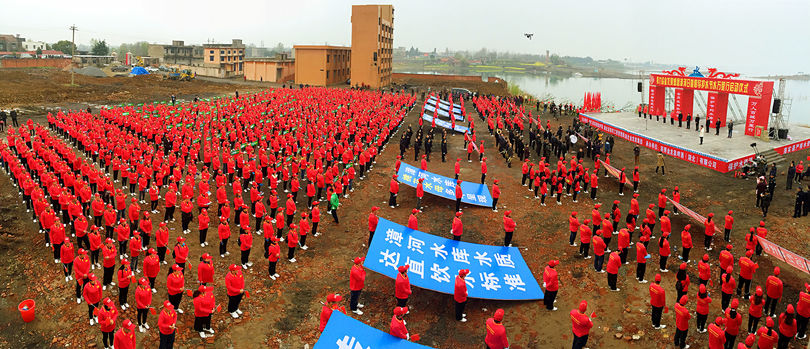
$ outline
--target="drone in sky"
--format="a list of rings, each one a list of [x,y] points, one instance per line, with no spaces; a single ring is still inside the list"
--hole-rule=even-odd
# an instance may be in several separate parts
[[[534,34],[532,33],[524,33],[524,36],[530,40],[531,40]]]

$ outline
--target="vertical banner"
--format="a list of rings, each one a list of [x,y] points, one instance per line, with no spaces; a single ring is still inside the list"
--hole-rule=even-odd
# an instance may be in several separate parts
[[[683,89],[680,103],[681,107],[681,111],[683,115],[684,122],[687,115],[693,114],[694,96],[694,89]]]
[[[707,105],[707,112],[706,116],[709,120],[713,120],[716,116],[717,110],[717,101],[718,93],[716,92],[709,92],[708,94]],[[695,127],[699,129],[699,125],[695,125],[697,126]]]
[[[651,115],[663,115],[664,111],[665,93],[665,87],[661,86],[651,86],[649,90],[649,94],[650,112]]]
[[[750,136],[759,137],[761,136],[761,130],[757,129],[756,119],[759,112],[761,98],[749,97],[749,101],[746,114],[746,119],[745,134]]]
[[[728,107],[728,100],[729,96],[728,93],[720,92],[717,97],[717,101],[716,112],[715,116],[716,118],[712,120],[711,128],[715,127],[715,122],[718,118],[721,122],[720,126],[725,128],[726,123]]]

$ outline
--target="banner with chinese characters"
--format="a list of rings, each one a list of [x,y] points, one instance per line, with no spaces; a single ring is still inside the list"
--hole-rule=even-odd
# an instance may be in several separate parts
[[[449,102],[448,102],[444,100],[439,100],[439,108],[445,110],[445,111],[449,111],[449,106],[450,106]],[[453,105],[454,113],[461,114],[462,112],[462,106],[459,104],[454,103]],[[434,96],[430,96],[425,103],[427,105],[434,105],[435,107],[436,101],[436,97]]]
[[[426,346],[393,336],[386,332],[379,330],[338,311],[333,311],[326,326],[320,336],[313,349],[368,349],[389,348],[420,349],[431,348]]]
[[[436,118],[435,123],[441,127],[453,130],[457,132],[464,133],[468,133],[468,128],[464,126],[457,124],[453,127],[452,123],[438,118]],[[433,122],[434,117],[428,114],[423,114],[422,119],[429,122]]]
[[[793,267],[806,273],[810,273],[810,261],[803,257],[780,246],[775,244],[764,238],[758,236],[758,241],[765,253],[776,258],[777,259],[791,265]]]
[[[418,183],[418,178],[425,178],[422,184],[425,192],[434,195],[446,198],[455,201],[455,197],[456,180],[433,173],[425,171],[404,162],[402,162],[397,174],[399,182],[406,184],[415,188]],[[491,207],[492,203],[491,193],[485,184],[462,181],[461,185],[462,193],[462,203],[482,206]]]
[[[397,268],[402,265],[409,265],[408,275],[412,285],[448,294],[454,294],[455,277],[460,269],[469,269],[470,273],[465,279],[468,289],[468,297],[486,299],[509,300],[534,300],[543,298],[543,293],[538,283],[522,257],[518,248],[512,247],[482,245],[448,239],[408,228],[380,217],[372,242],[367,253],[364,266],[374,271],[395,279],[398,273]]]
[[[434,116],[436,113],[436,109],[434,105],[430,104],[426,104],[423,108],[427,111],[434,112]],[[445,110],[440,107],[438,111],[438,115],[449,118],[449,111]],[[454,116],[455,120],[460,121],[464,121],[464,116],[460,113],[462,112],[454,112]]]

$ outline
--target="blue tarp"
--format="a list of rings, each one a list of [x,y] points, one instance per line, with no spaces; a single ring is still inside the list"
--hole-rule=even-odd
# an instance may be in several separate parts
[[[435,106],[431,104],[426,104],[423,108],[427,111],[434,112],[434,116],[436,114],[435,110],[436,110]],[[448,117],[449,119],[449,111],[444,109],[440,107],[438,111],[438,115],[441,116]],[[455,120],[460,121],[464,121],[464,117],[462,113],[460,112],[455,112],[454,110],[454,116]]]
[[[369,349],[392,348],[415,349],[424,349],[431,348],[426,346],[393,336],[383,331],[379,330],[338,311],[333,311],[323,332],[314,346],[314,349]],[[386,324],[391,323],[388,320]]]
[[[142,75],[149,74],[148,70],[147,72],[143,67],[134,67],[130,73],[132,75]]]
[[[440,109],[449,110],[450,103],[447,101],[443,100],[439,100],[439,103]],[[436,98],[435,96],[431,96],[426,102],[426,104],[430,104],[435,105]],[[453,103],[454,108],[454,112],[462,113],[461,112],[461,105],[459,104]]]
[[[415,188],[418,183],[418,178],[426,178],[423,182],[423,189],[427,193],[455,201],[455,196],[456,180],[433,173],[422,170],[406,163],[402,162],[397,175],[398,181]],[[479,205],[477,206],[491,207],[493,199],[487,185],[472,182],[462,181],[461,186],[463,196],[461,201],[466,204]]]
[[[457,123],[454,129],[451,122],[436,118],[435,122],[438,126],[456,131],[462,133],[466,133],[470,130],[466,126],[462,126]],[[423,114],[421,118],[429,122],[433,123],[434,116],[427,114]]]
[[[484,245],[452,240],[405,227],[380,217],[372,242],[367,253],[364,266],[369,269],[392,278],[396,278],[398,266],[409,265],[408,275],[411,285],[447,294],[454,294],[455,279],[460,269],[469,269],[471,273],[466,276],[468,297],[474,298],[504,300],[534,300],[543,298],[543,292],[524,260],[518,248],[512,247]]]

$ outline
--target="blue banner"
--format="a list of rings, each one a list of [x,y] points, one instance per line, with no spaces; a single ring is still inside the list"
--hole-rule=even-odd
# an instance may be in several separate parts
[[[439,107],[444,110],[449,111],[450,102],[443,100],[439,100]],[[436,97],[431,95],[425,103],[435,105],[436,103]],[[463,107],[459,104],[454,103],[453,105],[454,109],[454,112],[461,113],[461,108]]]
[[[325,328],[314,346],[314,349],[372,349],[389,348],[420,349],[431,348],[426,346],[393,336],[388,333],[369,326],[364,323],[344,314],[339,311],[333,311]]]
[[[435,116],[436,110],[435,106],[430,104],[426,104],[423,108],[427,111],[433,112]],[[463,121],[464,120],[464,116],[459,112],[455,112],[454,110],[454,116],[455,120],[459,121]],[[438,115],[442,116],[450,118],[449,117],[449,111],[440,108],[438,112]]]
[[[452,123],[441,119],[436,118],[435,123],[441,127],[454,130],[454,131],[462,133],[466,133],[469,131],[468,127],[457,124],[453,127]],[[434,118],[433,116],[427,114],[423,114],[422,119],[432,123]]]
[[[404,183],[415,188],[418,182],[418,178],[426,178],[423,182],[423,189],[427,193],[446,198],[455,201],[455,197],[456,180],[433,173],[425,171],[401,161],[400,169],[397,174],[399,182]],[[493,199],[489,190],[485,184],[462,181],[461,185],[462,195],[462,203],[488,207],[491,207]]]
[[[448,294],[454,294],[455,279],[460,269],[470,269],[470,274],[465,277],[468,289],[468,297],[473,298],[505,300],[534,300],[543,298],[543,292],[524,260],[518,248],[512,247],[483,245],[451,240],[408,228],[380,217],[372,242],[367,253],[364,266],[374,271],[395,279],[400,265],[410,265],[408,272],[411,285]]]

